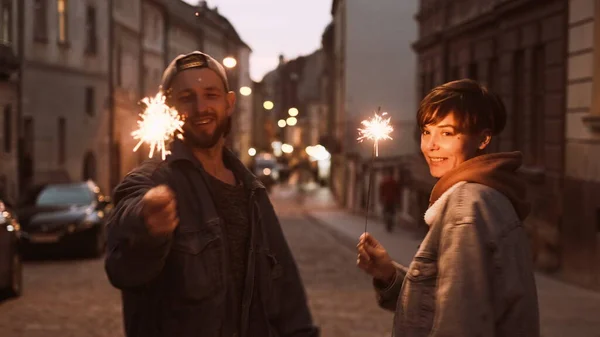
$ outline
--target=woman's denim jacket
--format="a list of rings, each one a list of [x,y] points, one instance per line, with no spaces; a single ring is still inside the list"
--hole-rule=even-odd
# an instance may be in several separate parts
[[[395,312],[393,336],[411,337],[422,336],[439,337],[443,336],[454,337],[522,336],[539,337],[539,319],[537,295],[529,243],[521,222],[508,198],[496,190],[481,184],[459,182],[446,191],[429,209],[425,216],[430,229],[408,268],[398,265],[395,281],[386,287],[375,281],[378,301],[382,307]]]

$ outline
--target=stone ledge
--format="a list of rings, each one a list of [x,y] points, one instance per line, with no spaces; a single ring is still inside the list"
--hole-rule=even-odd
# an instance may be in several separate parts
[[[600,115],[590,114],[587,115],[582,117],[582,120],[585,126],[589,128],[591,131],[595,132],[600,133]]]

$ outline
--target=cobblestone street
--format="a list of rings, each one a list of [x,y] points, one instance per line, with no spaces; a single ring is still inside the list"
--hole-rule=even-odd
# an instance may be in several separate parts
[[[85,260],[61,259],[59,260],[27,261],[24,271],[24,293],[21,298],[0,303],[0,337],[123,337],[119,292],[111,287],[104,273],[102,260]],[[328,231],[305,218],[301,207],[296,204],[297,198],[274,199],[286,235],[297,260],[306,286],[315,321],[320,325],[323,337],[390,336],[393,315],[377,307],[369,278],[355,267],[355,253],[349,246],[341,243]],[[310,201],[326,207],[316,194]]]

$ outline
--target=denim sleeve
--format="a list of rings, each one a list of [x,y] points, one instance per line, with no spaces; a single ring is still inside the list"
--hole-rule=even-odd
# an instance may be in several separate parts
[[[387,310],[395,312],[398,299],[407,270],[406,267],[394,262],[396,269],[396,273],[394,278],[391,284],[385,284],[379,280],[373,279],[373,284],[376,292],[376,296],[379,306]]]
[[[290,249],[272,205],[267,196],[261,197],[262,219],[268,233],[271,247],[277,255],[283,268],[282,285],[282,289],[285,289],[286,296],[280,296],[280,313],[274,324],[280,336],[285,337],[320,337],[320,329],[313,322],[312,316],[309,308],[305,289],[295,260]]]
[[[107,222],[107,254],[105,260],[105,270],[112,285],[121,289],[143,286],[151,281],[159,274],[163,267],[170,248],[171,236],[154,237],[148,232],[141,215],[141,200],[147,191],[157,185],[152,178],[152,167],[143,167],[129,174],[115,189],[113,198],[115,206]]]
[[[491,266],[489,253],[486,248],[477,224],[473,221],[472,223],[449,224],[443,229],[439,246],[438,279],[436,290],[436,300],[434,324],[429,337],[456,336],[468,337],[485,336],[494,336],[495,320],[492,301],[490,273],[487,269]]]

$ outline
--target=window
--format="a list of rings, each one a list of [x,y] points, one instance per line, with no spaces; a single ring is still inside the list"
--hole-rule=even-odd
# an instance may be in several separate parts
[[[63,186],[59,185],[50,185],[42,190],[36,201],[36,205],[43,206],[65,206],[78,205],[82,206],[91,204],[94,199],[94,193],[85,185],[67,185]]]
[[[599,233],[600,235],[600,208],[599,208],[597,209],[596,210],[596,221],[597,233]]]
[[[26,155],[33,156],[34,150],[34,141],[35,137],[34,130],[34,122],[33,117],[27,116],[29,117],[24,117],[23,123],[23,127],[24,151]]]
[[[456,80],[458,80],[460,77],[460,68],[459,66],[455,66],[451,68],[450,79],[451,81]]]
[[[544,45],[539,45],[534,48],[534,51],[532,69],[532,94],[531,115],[529,129],[531,136],[530,142],[531,146],[532,164],[537,165],[542,165],[544,158],[544,125],[545,77],[546,62]]]
[[[492,89],[498,93],[496,89],[497,85],[495,82],[497,80],[498,76],[498,62],[497,58],[493,58],[489,60],[488,68],[488,74],[487,84],[488,88]]]
[[[66,119],[63,117],[59,117],[58,122],[58,163],[62,165],[66,162]]]
[[[8,104],[4,109],[4,145],[4,152],[9,154],[12,150],[13,132],[13,128],[12,121],[13,121],[12,114],[12,107]]]
[[[47,40],[47,0],[35,0],[34,5],[34,22],[33,20],[34,28],[34,40],[42,42],[46,42]]]
[[[96,9],[92,6],[88,6],[86,13],[86,32],[87,36],[86,49],[86,53],[94,55],[97,53],[97,32],[96,13]]]
[[[9,2],[5,2],[2,4],[1,11],[0,37],[3,43],[7,43],[7,44],[12,42],[12,7]]]
[[[57,0],[58,18],[58,39],[59,43],[67,43],[68,37],[68,0]]]
[[[95,114],[95,91],[93,87],[86,87],[85,90],[85,109],[86,113],[90,116],[94,116]]]
[[[476,81],[478,80],[478,64],[475,62],[473,62],[469,64],[469,78]]]
[[[116,47],[116,52],[115,50],[116,56],[115,55],[116,65],[116,72],[115,77],[117,82],[117,86],[121,87],[123,83],[122,78],[122,69],[123,55],[122,48],[120,44],[119,43]]]
[[[160,19],[161,19],[160,15],[155,15],[154,18],[154,31],[155,35],[154,36],[157,40],[160,36],[160,33],[161,29],[160,25],[161,23]]]
[[[512,97],[513,95],[512,115],[513,137],[513,149],[523,151],[523,147],[525,143],[525,137],[524,132],[526,127],[523,122],[523,118],[525,101],[525,80],[524,76],[525,66],[524,50],[519,50],[514,54],[513,63],[513,90]]]

